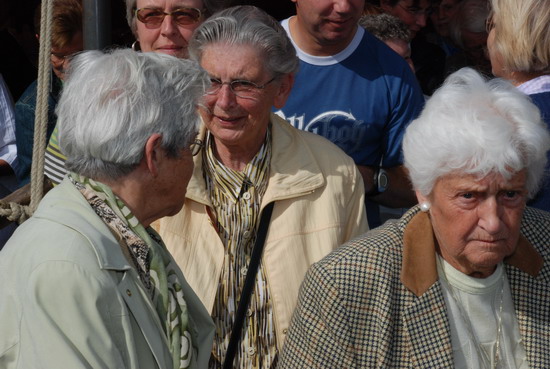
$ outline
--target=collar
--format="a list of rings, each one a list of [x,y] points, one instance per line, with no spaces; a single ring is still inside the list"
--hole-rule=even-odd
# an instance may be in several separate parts
[[[277,115],[272,113],[270,117],[271,126],[272,154],[269,170],[268,186],[262,200],[262,208],[266,204],[273,201],[296,197],[313,191],[325,185],[325,180],[318,162],[309,147],[309,143],[302,137],[310,133],[299,131]],[[202,155],[196,155],[194,159],[194,172],[187,188],[186,198],[213,207],[207,191],[202,168]]]
[[[98,262],[100,268],[110,270],[128,270],[133,268],[130,263],[119,250],[120,250],[119,242],[101,219],[97,215],[82,195],[66,177],[62,182],[47,193],[40,203],[38,208],[33,216],[39,218],[48,219],[53,222],[65,225],[75,230],[85,237],[90,243],[97,258]]]
[[[435,239],[430,219],[427,213],[421,212],[417,212],[412,218],[405,228],[403,236],[403,257],[401,273],[401,280],[405,287],[419,297],[425,293],[438,279],[436,260],[436,256]],[[507,264],[516,267],[522,271],[534,277],[537,277],[543,265],[543,258],[529,241],[522,235],[520,235],[516,248],[513,254],[503,260]]]
[[[290,19],[297,16],[293,16],[289,18],[281,21],[281,25],[285,30],[295,49],[299,59],[310,64],[320,66],[328,66],[337,64],[342,62],[355,52],[355,51],[359,46],[366,32],[363,27],[357,26],[355,35],[345,49],[334,55],[326,56],[317,56],[309,54],[304,51],[295,43],[290,30]]]
[[[267,185],[269,166],[268,166],[271,159],[271,128],[269,127],[266,133],[266,137],[260,149],[249,163],[245,167],[242,172],[236,171],[227,167],[216,158],[214,154],[212,135],[208,134],[205,147],[203,153],[206,160],[203,161],[205,177],[210,180],[208,184],[212,198],[218,195],[229,198],[233,202],[237,202],[243,192],[251,185],[259,191]]]
[[[525,82],[516,88],[525,94],[530,95],[541,93],[550,92],[550,75],[543,75],[538,77],[537,77]]]

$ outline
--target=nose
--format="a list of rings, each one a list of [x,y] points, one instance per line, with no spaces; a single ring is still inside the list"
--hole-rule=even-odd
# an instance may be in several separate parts
[[[416,19],[416,24],[420,27],[422,28],[426,26],[427,16],[424,12],[423,14],[418,15]]]
[[[501,229],[501,206],[495,197],[489,197],[483,201],[478,208],[479,226],[490,234],[497,234]]]
[[[352,12],[352,7],[350,3],[350,0],[335,0],[334,3],[334,10],[339,13],[349,13],[351,10]]]
[[[164,19],[163,20],[161,27],[161,33],[164,35],[172,35],[176,33],[177,31],[177,25],[171,15],[166,15]]]
[[[233,107],[237,104],[236,97],[235,93],[231,90],[229,84],[225,84],[221,86],[221,87],[216,96],[216,105],[222,109],[226,111]]]

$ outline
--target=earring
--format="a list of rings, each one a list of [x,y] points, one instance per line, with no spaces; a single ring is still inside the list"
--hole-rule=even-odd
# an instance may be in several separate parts
[[[430,210],[431,204],[428,202],[424,202],[420,204],[420,210],[423,212],[428,212]]]
[[[138,40],[137,40],[133,42],[131,46],[132,50],[137,51],[141,51],[141,49],[140,44]]]

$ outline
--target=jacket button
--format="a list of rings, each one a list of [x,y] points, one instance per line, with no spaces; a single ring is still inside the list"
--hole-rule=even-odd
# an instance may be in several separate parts
[[[249,192],[245,192],[243,195],[243,197],[245,200],[249,200],[251,196]]]
[[[126,292],[128,296],[132,296],[132,292],[128,289],[127,288]]]
[[[247,349],[247,353],[249,356],[253,356],[256,352],[255,348],[254,347],[250,347]]]
[[[282,332],[284,332],[282,333],[286,335],[288,333],[288,329],[286,328],[285,329],[284,328]]]

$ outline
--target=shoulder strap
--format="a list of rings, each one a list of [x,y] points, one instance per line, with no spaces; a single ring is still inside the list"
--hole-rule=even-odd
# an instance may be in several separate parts
[[[249,264],[248,269],[235,318],[223,366],[223,369],[229,369],[233,368],[233,363],[237,348],[240,338],[246,312],[247,311],[251,295],[255,282],[265,241],[274,204],[274,202],[270,202],[264,209],[262,213],[256,239]]]

